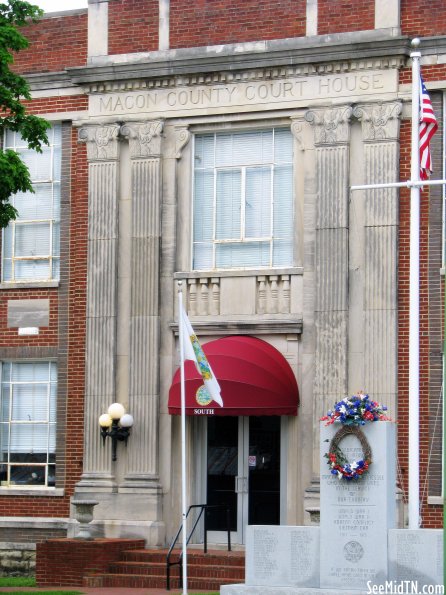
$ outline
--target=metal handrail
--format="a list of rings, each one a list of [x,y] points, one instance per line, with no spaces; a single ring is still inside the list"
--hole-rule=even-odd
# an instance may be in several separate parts
[[[224,504],[218,505],[197,504],[195,505],[190,505],[186,514],[187,519],[192,509],[199,508],[200,510],[198,516],[186,541],[186,545],[189,543],[194,532],[204,511],[204,553],[207,553],[207,510],[221,508],[226,509],[227,528],[228,551],[231,551],[230,524],[230,507]],[[171,561],[170,558],[174,548],[182,531],[182,524],[181,524],[170,546],[166,559],[166,589],[170,591],[170,570],[171,566],[178,565],[180,570],[180,587],[182,587],[182,572],[183,552],[180,553],[177,561]]]

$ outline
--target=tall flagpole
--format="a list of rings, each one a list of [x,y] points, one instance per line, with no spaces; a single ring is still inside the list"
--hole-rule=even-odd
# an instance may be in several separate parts
[[[411,186],[410,197],[410,267],[409,318],[409,466],[408,507],[408,529],[418,529],[420,525],[419,496],[419,322],[420,246],[420,186]],[[414,49],[410,55],[412,59],[412,126],[411,149],[411,181],[420,182],[419,130],[420,88],[420,59],[421,55],[418,49],[420,39],[414,39],[411,44]]]
[[[186,426],[185,403],[185,386],[184,363],[184,339],[182,330],[183,326],[182,314],[183,310],[182,293],[182,281],[178,281],[178,313],[179,335],[180,357],[180,375],[181,397],[181,457],[182,479],[182,570],[183,594],[187,595],[187,504],[186,467]]]

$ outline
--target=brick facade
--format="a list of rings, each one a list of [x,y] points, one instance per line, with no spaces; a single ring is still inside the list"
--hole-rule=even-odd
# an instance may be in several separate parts
[[[61,277],[58,287],[14,287],[0,289],[0,359],[14,360],[50,358],[58,362],[57,475],[56,488],[63,490],[63,495],[0,495],[0,514],[5,516],[70,518],[69,503],[83,472],[87,283],[88,219],[88,167],[86,146],[78,142],[77,123],[70,122],[74,112],[79,120],[88,116],[89,95],[103,91],[106,84],[102,80],[96,86],[90,81],[74,90],[68,85],[58,92],[36,90],[35,97],[27,105],[31,113],[59,115],[63,123]],[[421,467],[425,470],[431,450],[429,479],[421,472],[423,527],[441,527],[441,507],[428,502],[428,496],[440,496],[441,464],[441,431],[436,423],[442,378],[442,290],[439,270],[442,264],[442,197],[439,188],[422,191],[421,246],[421,270],[420,399],[423,404],[421,428]],[[227,44],[305,37],[307,24],[306,0],[269,2],[248,0],[170,0],[170,49],[175,50]],[[33,75],[61,72],[72,67],[85,67],[87,63],[87,11],[76,11],[66,16],[47,17],[23,29],[32,45],[16,57],[14,68],[21,73]],[[398,301],[398,452],[401,486],[406,492],[408,475],[408,422],[407,415],[408,381],[409,245],[410,199],[408,190],[401,189],[399,206]],[[110,0],[108,8],[108,55],[153,52],[159,48],[159,0]],[[374,2],[318,0],[317,35],[343,34],[374,29]],[[446,32],[446,14],[443,0],[419,1],[401,0],[401,34],[409,36],[444,36]],[[34,337],[20,337],[16,328],[7,327],[7,307],[9,300],[42,299],[50,301],[50,323]],[[431,62],[422,68],[425,81],[436,86],[432,96],[439,122],[443,117],[443,90],[446,86],[446,65]],[[410,122],[404,118],[400,131],[400,180],[410,179]],[[442,129],[432,143],[437,176],[441,175]],[[161,89],[173,83],[166,81],[173,62],[167,61],[154,88]],[[216,80],[219,67],[217,63],[196,77],[198,82]],[[399,85],[407,87],[412,78],[406,62],[399,70]],[[126,89],[127,81],[113,82],[115,91]],[[302,63],[310,73],[318,68],[304,59]],[[178,86],[188,78],[187,73],[176,74]],[[280,116],[288,122],[292,107],[287,107]],[[294,63],[290,58],[290,64],[280,65],[282,76]],[[337,58],[334,54],[328,61],[328,70]],[[265,77],[276,76],[273,65]],[[296,109],[307,109],[301,101]],[[148,57],[145,66],[150,69]]]

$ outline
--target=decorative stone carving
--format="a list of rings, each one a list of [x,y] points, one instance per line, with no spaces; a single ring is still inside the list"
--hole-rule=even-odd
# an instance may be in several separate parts
[[[152,120],[152,121],[129,123],[124,124],[121,128],[121,135],[129,140],[130,154],[132,158],[159,157],[161,152],[161,134],[163,130],[163,121],[159,120]]]
[[[350,126],[349,124],[353,109],[349,106],[342,106],[334,108],[325,108],[310,110],[305,113],[305,120],[314,126],[315,134],[315,145],[344,144],[349,143],[350,131]]]
[[[291,117],[291,131],[293,135],[297,142],[299,149],[303,151],[305,149],[303,141],[303,119],[300,117]]]
[[[363,136],[365,142],[384,140],[397,140],[399,132],[399,120],[402,110],[400,101],[390,103],[366,104],[359,105],[354,108],[353,115],[362,122]]]
[[[177,159],[181,158],[183,148],[187,145],[191,138],[191,134],[187,126],[174,126],[175,134],[175,153],[174,157]]]
[[[108,125],[93,125],[80,128],[78,135],[79,142],[85,142],[87,146],[87,156],[89,161],[116,161],[118,158],[118,147],[120,126],[117,124],[112,124]]]

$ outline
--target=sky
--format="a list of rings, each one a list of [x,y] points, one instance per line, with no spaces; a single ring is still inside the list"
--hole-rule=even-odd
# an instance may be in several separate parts
[[[46,12],[53,12],[65,10],[69,10],[77,8],[86,8],[87,6],[88,0],[28,0],[33,4],[37,5],[41,8]]]

